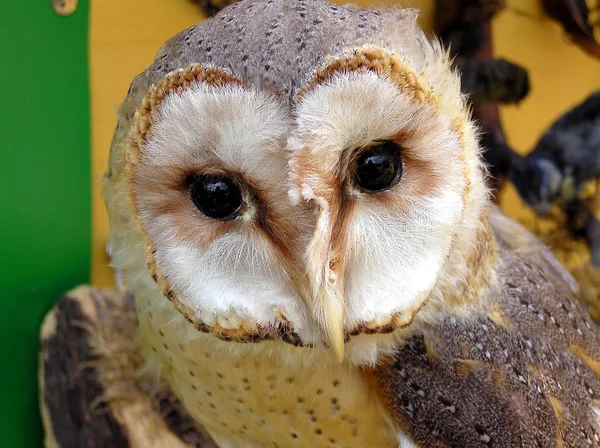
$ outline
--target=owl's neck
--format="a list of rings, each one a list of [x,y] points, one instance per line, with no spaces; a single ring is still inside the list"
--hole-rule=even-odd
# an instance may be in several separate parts
[[[457,235],[457,239],[432,293],[430,301],[423,310],[424,317],[435,317],[439,318],[439,314],[463,312],[468,315],[470,309],[477,307],[486,296],[486,291],[495,284],[495,269],[497,258],[497,243],[489,223],[487,207],[483,207],[479,212],[477,218],[473,217],[471,225]]]

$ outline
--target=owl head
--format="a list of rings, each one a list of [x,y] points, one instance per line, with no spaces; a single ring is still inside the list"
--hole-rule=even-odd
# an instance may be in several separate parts
[[[326,347],[339,359],[370,359],[389,340],[421,323],[478,299],[490,278],[489,259],[493,251],[485,212],[487,197],[475,133],[463,101],[458,80],[438,42],[428,40],[417,26],[415,11],[396,9],[381,11],[336,6],[319,0],[244,0],[172,39],[161,48],[154,64],[136,79],[121,110],[106,185],[114,260],[132,291],[175,309],[187,319],[189,327],[234,344],[272,340],[315,349]]]

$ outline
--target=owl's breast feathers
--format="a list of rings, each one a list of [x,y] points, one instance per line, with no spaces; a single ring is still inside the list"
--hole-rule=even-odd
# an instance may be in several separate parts
[[[600,389],[600,347],[596,328],[587,314],[576,301],[570,289],[573,285],[569,276],[544,246],[517,225],[500,216],[492,225],[498,241],[497,283],[472,319],[449,316],[415,334],[389,359],[367,375],[394,420],[420,446],[564,447],[600,446],[600,429],[598,421]],[[517,247],[515,243],[525,241],[529,244]],[[514,233],[508,232],[505,223]]]

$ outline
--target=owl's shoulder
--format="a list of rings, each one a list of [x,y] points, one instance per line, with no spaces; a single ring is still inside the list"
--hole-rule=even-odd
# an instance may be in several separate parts
[[[415,333],[390,359],[371,372],[380,397],[399,426],[417,443],[424,446],[568,446],[577,447],[600,443],[600,433],[595,404],[600,394],[600,345],[597,331],[590,318],[574,297],[567,273],[549,251],[536,238],[501,218],[493,217],[491,222],[498,244],[497,282],[479,306],[468,316],[449,315]]]
[[[535,236],[519,223],[505,215],[496,205],[490,204],[488,213],[490,226],[500,249],[499,263],[504,265],[505,269],[501,270],[501,275],[507,275],[514,270],[518,274],[526,274],[519,272],[520,268],[532,265],[536,266],[537,270],[526,273],[527,275],[540,276],[540,280],[549,279],[554,282],[565,287],[575,295],[580,291],[577,282],[555,256],[552,251]]]

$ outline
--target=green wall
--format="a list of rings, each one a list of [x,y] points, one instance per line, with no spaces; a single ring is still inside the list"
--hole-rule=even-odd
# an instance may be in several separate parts
[[[0,0],[0,315],[0,447],[41,447],[42,433],[38,407],[37,376],[38,331],[43,316],[62,293],[76,285],[89,281],[91,215],[90,198],[89,100],[87,58],[88,3],[81,0],[77,11],[69,17],[60,17],[51,9],[51,0],[35,1]]]

